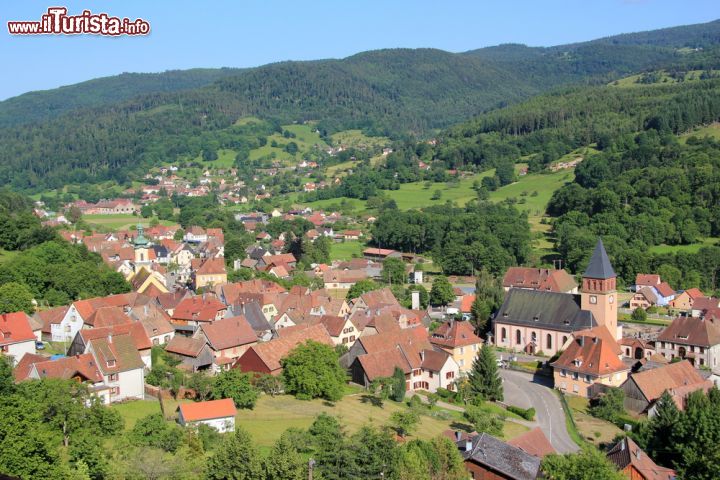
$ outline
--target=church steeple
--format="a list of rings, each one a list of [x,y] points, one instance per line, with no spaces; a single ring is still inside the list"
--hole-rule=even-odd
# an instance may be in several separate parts
[[[605,325],[615,338],[621,338],[622,333],[617,326],[616,281],[617,276],[611,264],[601,239],[598,240],[582,280],[581,303],[581,309],[590,311],[598,324]]]
[[[616,274],[611,264],[601,238],[598,238],[597,242],[588,266],[583,276],[584,278],[603,279],[615,278]]]

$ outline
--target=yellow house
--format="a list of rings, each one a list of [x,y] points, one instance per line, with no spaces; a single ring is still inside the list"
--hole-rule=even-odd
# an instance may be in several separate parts
[[[145,293],[149,291],[154,294],[159,293],[168,293],[168,290],[162,278],[162,275],[154,271],[149,271],[146,267],[141,267],[138,271],[131,275],[128,279],[132,286],[134,291],[141,293]]]
[[[227,276],[224,258],[211,258],[203,261],[200,259],[195,259],[192,261],[194,285],[195,290],[205,287],[227,283]]]
[[[630,368],[621,360],[622,352],[617,342],[604,325],[592,329],[576,332],[557,361],[552,364],[554,371],[554,386],[562,392],[588,398],[593,396],[592,386],[596,383],[618,388],[627,378]]]
[[[474,332],[472,325],[466,321],[459,321],[451,320],[448,322],[444,323],[433,332],[429,340],[433,345],[450,354],[458,365],[461,373],[470,371],[474,360],[478,354],[482,345],[482,341]]]

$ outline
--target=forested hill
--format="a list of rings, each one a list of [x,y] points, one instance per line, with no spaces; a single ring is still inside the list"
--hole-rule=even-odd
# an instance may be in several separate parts
[[[76,84],[49,90],[31,92],[0,102],[0,127],[49,119],[79,108],[96,107],[122,101],[147,93],[173,92],[197,88],[208,85],[219,79],[227,76],[236,75],[243,70],[224,68],[222,69],[193,69],[181,71],[177,70],[160,73],[124,73],[120,75],[95,79]]]
[[[321,132],[330,132],[359,127],[368,133],[399,135],[406,133],[422,134],[464,120],[490,109],[524,100],[539,93],[578,83],[603,84],[624,75],[683,64],[685,68],[707,69],[720,67],[720,45],[713,46],[709,32],[720,32],[720,23],[714,23],[684,27],[681,41],[669,34],[668,45],[584,44],[546,49],[507,45],[457,54],[431,49],[395,49],[366,52],[343,59],[308,62],[283,62],[240,71],[221,71],[213,82],[211,71],[173,72],[151,76],[119,76],[0,102],[0,182],[21,189],[41,189],[69,183],[99,182],[111,178],[120,180],[160,161],[173,161],[180,155],[198,156],[204,141],[212,140],[227,149],[240,140],[232,124],[240,117],[254,116],[283,123],[316,119]],[[676,48],[704,44],[704,50]],[[56,99],[56,94],[66,99],[63,103]],[[16,124],[6,125],[11,117]]]
[[[137,96],[181,91],[204,87],[220,79],[232,77],[228,82],[220,82],[214,89],[244,95],[243,107],[255,115],[305,116],[332,113],[339,115],[344,122],[358,122],[347,110],[369,100],[371,113],[385,112],[395,119],[387,122],[392,127],[415,116],[405,113],[409,109],[421,117],[422,127],[442,126],[465,119],[469,110],[472,114],[546,90],[560,84],[582,81],[595,76],[614,76],[656,67],[660,63],[679,60],[678,49],[708,48],[720,44],[720,20],[708,23],[614,36],[582,43],[542,48],[503,45],[456,54],[432,50],[385,50],[362,53],[342,60],[325,60],[310,62],[286,62],[250,69],[198,69],[150,74],[125,74],[97,79],[52,90],[32,92],[0,102],[0,127],[53,118],[75,109],[97,107],[128,100]],[[318,85],[317,92],[300,90],[306,81]],[[254,92],[259,82],[269,83],[258,92]],[[327,101],[334,93],[341,98],[336,102]],[[430,116],[424,107],[434,108]],[[437,97],[449,97],[443,103]],[[387,103],[394,106],[387,112]]]

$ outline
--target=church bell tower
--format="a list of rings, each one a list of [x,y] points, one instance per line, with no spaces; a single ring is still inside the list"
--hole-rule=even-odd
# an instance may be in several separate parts
[[[582,280],[581,303],[581,308],[591,312],[599,325],[605,325],[612,335],[617,339],[622,338],[622,332],[617,323],[617,307],[616,274],[611,264],[601,239],[599,238]]]

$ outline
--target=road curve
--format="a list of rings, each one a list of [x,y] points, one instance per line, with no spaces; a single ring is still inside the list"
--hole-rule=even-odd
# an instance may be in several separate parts
[[[524,408],[534,407],[536,411],[536,417],[537,423],[548,438],[555,449],[561,453],[568,453],[578,451],[578,447],[570,437],[567,431],[564,412],[561,404],[556,394],[552,389],[552,381],[527,373],[509,370],[501,370],[500,373],[503,379],[504,399],[506,403]]]

